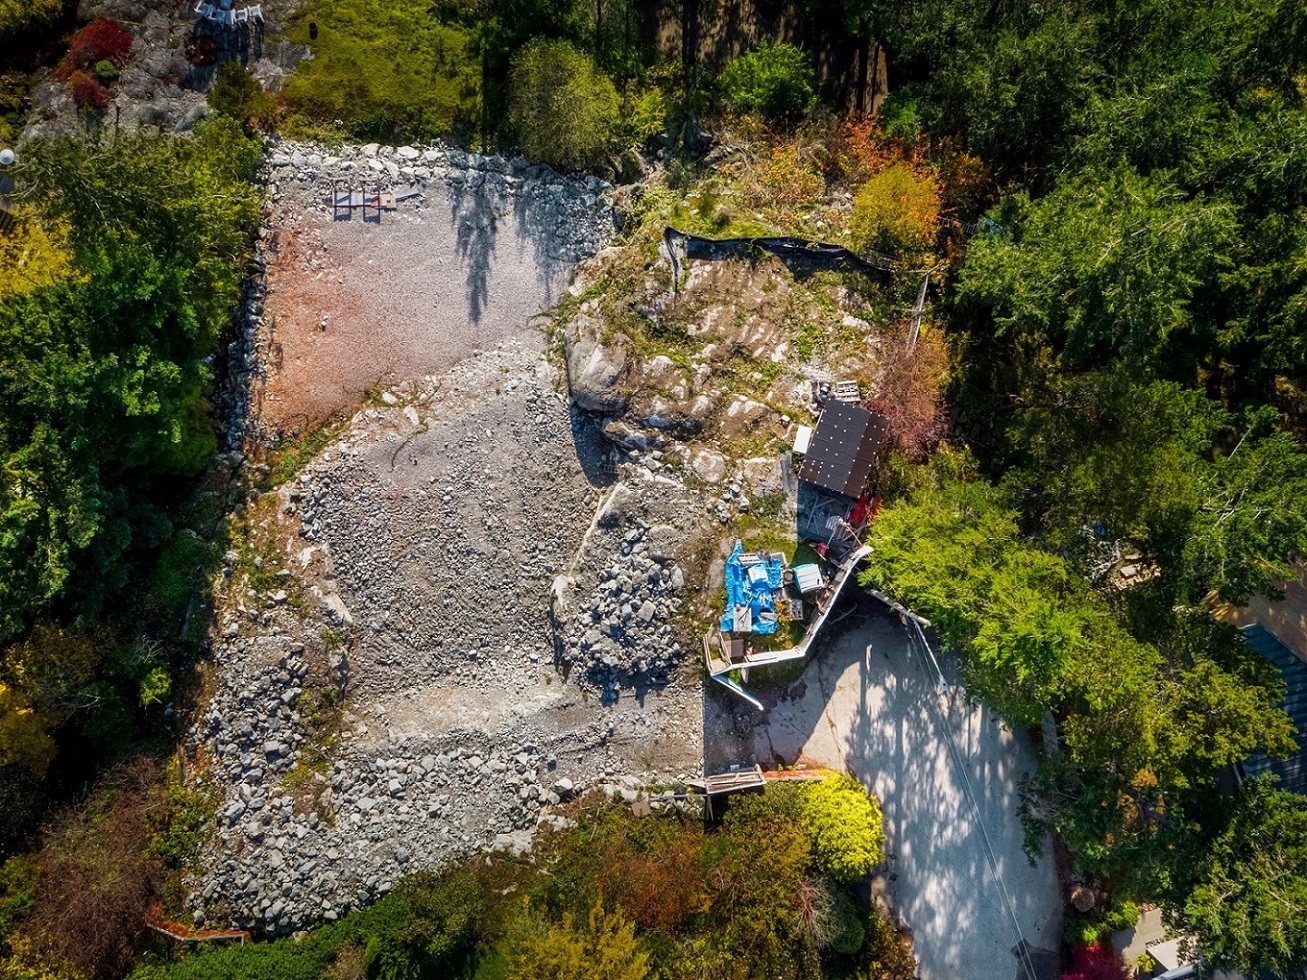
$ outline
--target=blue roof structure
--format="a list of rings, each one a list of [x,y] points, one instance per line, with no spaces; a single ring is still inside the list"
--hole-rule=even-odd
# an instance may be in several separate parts
[[[725,581],[727,596],[727,610],[719,623],[723,632],[748,632],[766,635],[775,633],[779,626],[773,591],[782,588],[784,567],[783,558],[762,553],[745,553],[741,541],[737,540],[733,551],[726,562]]]
[[[1299,657],[1272,633],[1259,624],[1253,624],[1240,628],[1245,640],[1253,650],[1277,668],[1286,685],[1286,694],[1279,706],[1290,716],[1298,730],[1296,738],[1298,750],[1285,760],[1270,759],[1259,750],[1243,764],[1244,773],[1249,777],[1270,773],[1277,775],[1283,789],[1307,795],[1307,662]]]

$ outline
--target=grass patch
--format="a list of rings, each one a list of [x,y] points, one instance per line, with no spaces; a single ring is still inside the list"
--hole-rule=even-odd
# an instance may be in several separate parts
[[[151,613],[167,628],[169,635],[182,635],[186,615],[194,598],[206,595],[209,576],[214,568],[218,550],[214,542],[205,540],[189,529],[182,529],[173,535],[161,552],[150,574],[147,600]],[[203,627],[201,622],[199,636],[182,636],[183,640],[202,640]]]
[[[472,25],[460,22],[460,9],[434,8],[425,0],[311,0],[290,27],[289,40],[309,46],[315,57],[298,65],[281,92],[301,131],[340,121],[342,131],[360,139],[387,140],[397,138],[429,139],[450,134],[471,134],[477,125],[481,103],[480,60],[474,48]],[[316,38],[310,35],[309,23],[316,24]]]
[[[211,833],[220,796],[216,788],[200,780],[193,780],[189,786],[181,782],[179,768],[175,760],[166,769],[161,790],[164,805],[154,814],[153,831],[147,852],[149,856],[160,860],[169,868],[182,869],[190,865]]]
[[[282,777],[282,786],[290,793],[297,809],[305,813],[316,810],[320,818],[330,823],[334,821],[334,813],[324,804],[322,791],[328,784],[332,761],[342,739],[345,705],[344,695],[337,688],[324,686],[306,689],[300,696],[296,706],[309,729],[309,736],[300,748],[300,756],[295,765]]]
[[[269,490],[279,487],[298,476],[303,467],[331,443],[343,426],[343,422],[336,422],[331,424],[302,433],[296,437],[282,441],[276,448],[270,451],[266,462],[267,472],[259,482],[259,489]]]

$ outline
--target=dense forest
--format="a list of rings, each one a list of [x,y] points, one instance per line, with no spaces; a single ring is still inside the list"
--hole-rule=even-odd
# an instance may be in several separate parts
[[[965,0],[805,0],[804,13],[883,44],[892,91],[873,119],[848,123],[826,108],[810,51],[767,44],[724,65],[691,65],[648,44],[635,5],[532,0],[449,3],[310,0],[290,33],[316,50],[274,97],[237,65],[221,69],[209,101],[221,112],[184,137],[115,134],[96,121],[130,44],[102,25],[89,35],[56,0],[0,0],[0,50],[64,60],[0,75],[0,144],[18,138],[35,74],[61,70],[78,95],[88,135],[19,147],[13,225],[0,239],[0,856],[0,976],[123,976],[148,945],[139,917],[195,851],[211,807],[163,761],[122,766],[127,758],[166,759],[170,731],[203,651],[205,583],[223,549],[222,499],[204,483],[217,461],[216,379],[259,213],[259,130],[330,140],[452,137],[483,149],[514,147],[559,167],[621,172],[624,155],[662,156],[645,209],[704,232],[773,231],[821,236],[898,257],[905,296],[932,269],[930,367],[946,405],[902,424],[865,578],[925,614],[962,658],[970,688],[1016,726],[1055,721],[1058,735],[1022,805],[1033,842],[1051,830],[1075,871],[1108,893],[1112,911],[1070,920],[1069,939],[1092,942],[1123,910],[1150,901],[1199,939],[1208,964],[1291,975],[1307,967],[1307,802],[1262,780],[1232,790],[1223,778],[1255,749],[1281,755],[1295,748],[1279,680],[1210,609],[1276,593],[1307,547],[1307,9],[1292,0],[988,3]],[[747,804],[716,838],[607,814],[596,824],[629,881],[591,865],[574,839],[556,841],[566,876],[505,882],[476,867],[413,883],[360,918],[333,925],[309,940],[141,966],[141,976],[413,976],[474,967],[492,975],[537,976],[545,957],[625,950],[612,976],[670,975],[727,958],[753,974],[895,976],[903,953],[881,919],[853,917],[846,888],[824,869],[797,802],[772,796],[770,808]],[[714,211],[708,150],[729,140],[764,148],[752,225]],[[731,883],[707,875],[678,910],[622,890],[656,869],[651,847],[731,870]],[[764,855],[782,863],[771,886],[749,876],[748,820],[794,845]],[[116,941],[72,951],[49,937],[81,928],[74,912]],[[707,925],[722,914],[783,929],[717,936]],[[788,889],[803,891],[826,918],[779,916]],[[1108,574],[1124,550],[1148,573],[1126,589]],[[68,907],[68,882],[105,900]],[[488,899],[511,885],[531,896],[531,905]],[[853,211],[830,211],[822,202],[848,189]]]
[[[1153,901],[1200,938],[1208,962],[1246,970],[1260,963],[1291,976],[1307,962],[1307,811],[1301,798],[1257,782],[1232,795],[1216,792],[1218,776],[1258,747],[1273,755],[1294,749],[1290,722],[1274,707],[1283,687],[1208,610],[1215,600],[1243,604],[1254,593],[1273,597],[1307,544],[1307,456],[1302,449],[1307,190],[1307,17],[1299,4],[1236,2],[1198,6],[1163,3],[999,7],[929,2],[882,21],[904,77],[883,110],[888,129],[936,147],[955,142],[982,160],[993,182],[985,226],[960,253],[941,304],[953,356],[951,444],[928,466],[904,475],[905,497],[885,510],[870,537],[876,549],[867,576],[933,617],[947,643],[962,651],[975,690],[1015,721],[1055,716],[1063,743],[1026,794],[1030,830],[1054,829],[1082,872],[1099,877],[1122,903]],[[1148,579],[1123,591],[1107,574],[1120,545],[1137,550]]]

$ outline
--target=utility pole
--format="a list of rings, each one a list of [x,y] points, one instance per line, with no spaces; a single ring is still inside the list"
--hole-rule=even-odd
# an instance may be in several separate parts
[[[912,311],[912,317],[907,344],[908,351],[913,351],[918,338],[930,276],[929,269],[923,277],[915,305]]]

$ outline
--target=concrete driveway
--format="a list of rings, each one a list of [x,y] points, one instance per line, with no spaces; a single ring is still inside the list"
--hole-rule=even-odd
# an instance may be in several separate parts
[[[949,689],[940,694],[936,669],[911,642],[906,627],[872,600],[860,596],[853,616],[832,628],[798,681],[762,696],[767,711],[729,705],[730,720],[709,718],[709,772],[733,762],[792,763],[798,759],[851,772],[881,800],[888,840],[886,864],[875,883],[912,931],[922,980],[1028,980],[1055,977],[1062,919],[1057,876],[1048,848],[1034,867],[1022,849],[1023,831],[1018,815],[1018,782],[1036,763],[1025,737],[1005,729],[992,712],[966,699],[952,659],[939,657]],[[766,688],[760,670],[749,684],[755,694]]]

